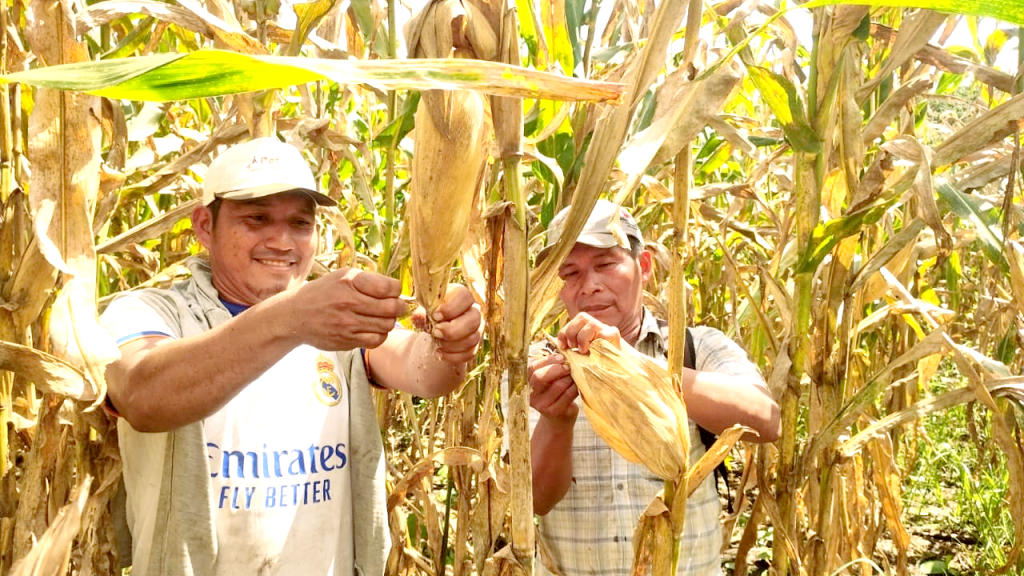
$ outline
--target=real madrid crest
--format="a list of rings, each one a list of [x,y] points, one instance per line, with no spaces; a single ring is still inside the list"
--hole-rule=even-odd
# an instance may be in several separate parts
[[[340,403],[342,396],[342,386],[341,381],[335,371],[335,366],[333,362],[322,354],[317,357],[316,365],[317,369],[317,377],[314,383],[314,391],[317,398],[322,404],[329,406],[334,406]]]

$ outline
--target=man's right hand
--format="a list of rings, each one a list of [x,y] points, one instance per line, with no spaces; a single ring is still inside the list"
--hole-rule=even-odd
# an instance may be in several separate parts
[[[579,393],[563,356],[560,352],[531,361],[528,365],[528,379],[531,390],[530,405],[542,415],[554,423],[572,426],[578,416],[579,408],[575,401]]]
[[[398,280],[379,274],[352,268],[343,268],[303,285],[293,296],[297,313],[293,321],[297,323],[297,329],[305,342],[323,350],[349,350],[359,348],[374,348],[381,345],[395,326],[397,318],[406,312],[406,304],[398,298],[401,293],[401,284]]]
[[[580,312],[564,326],[557,336],[560,348],[575,349],[582,354],[589,354],[590,345],[594,340],[601,339],[608,341],[617,348],[621,347],[621,336],[618,327],[607,325],[585,312]]]
[[[528,362],[528,379],[531,389],[530,405],[542,415],[531,436],[534,512],[544,516],[564,497],[572,483],[573,460],[572,449],[575,423],[579,414],[579,406],[575,401],[579,393],[562,353],[557,353]]]

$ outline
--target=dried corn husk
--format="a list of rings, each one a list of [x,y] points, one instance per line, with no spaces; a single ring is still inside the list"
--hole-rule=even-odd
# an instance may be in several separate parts
[[[443,58],[451,56],[453,50],[468,52],[466,56],[486,60],[493,60],[498,52],[498,41],[495,29],[481,9],[472,3],[459,0],[431,0],[406,23],[404,29],[409,55],[414,58]]]
[[[689,447],[688,420],[684,403],[672,384],[671,376],[663,365],[628,346],[619,349],[606,340],[598,339],[591,343],[589,353],[585,355],[573,350],[561,349],[581,396],[583,408],[597,434],[626,460],[645,465],[653,473],[665,479],[675,478],[687,468]]]
[[[413,277],[417,299],[430,315],[444,299],[451,267],[467,236],[475,199],[488,152],[486,110],[483,98],[475,92],[431,90],[423,93],[416,112],[415,151],[412,161],[412,194],[408,210]],[[497,50],[496,37],[490,25],[475,7],[456,0],[435,0],[428,3],[407,25],[406,34],[411,54],[416,57],[442,58],[447,57],[492,58]]]
[[[446,115],[440,119],[432,115],[425,100],[421,99],[416,114],[415,151],[412,161],[412,192],[409,208],[410,241],[413,277],[418,301],[430,314],[441,304],[446,291],[451,267],[467,235],[481,172],[487,157],[484,141],[484,106],[482,98],[474,91],[443,92]]]

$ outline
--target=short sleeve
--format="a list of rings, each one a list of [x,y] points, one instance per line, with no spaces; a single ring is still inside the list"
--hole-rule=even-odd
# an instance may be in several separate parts
[[[696,354],[696,367],[701,371],[718,373],[740,378],[747,378],[764,386],[764,381],[756,365],[750,361],[746,352],[737,344],[722,332],[714,328],[708,327],[692,327],[692,331]]]
[[[159,313],[133,294],[127,293],[114,299],[100,317],[100,323],[111,335],[115,340],[117,345],[121,346],[138,339],[153,337],[164,337],[176,339],[181,337],[180,330],[170,327]]]

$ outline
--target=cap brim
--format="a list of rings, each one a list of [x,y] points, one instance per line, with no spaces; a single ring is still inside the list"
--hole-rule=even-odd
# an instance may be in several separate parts
[[[623,247],[615,238],[611,233],[600,233],[598,234],[582,234],[576,239],[576,243],[604,249],[616,247],[622,247],[628,250],[628,246]],[[554,244],[550,244],[539,251],[535,260],[537,264],[544,260],[548,255]]]
[[[301,187],[297,188],[293,185],[277,183],[270,183],[262,186],[240,190],[224,192],[216,194],[215,197],[231,200],[250,200],[287,192],[304,192],[310,196],[317,205],[324,206],[336,206],[337,202],[329,197],[317,191]]]

